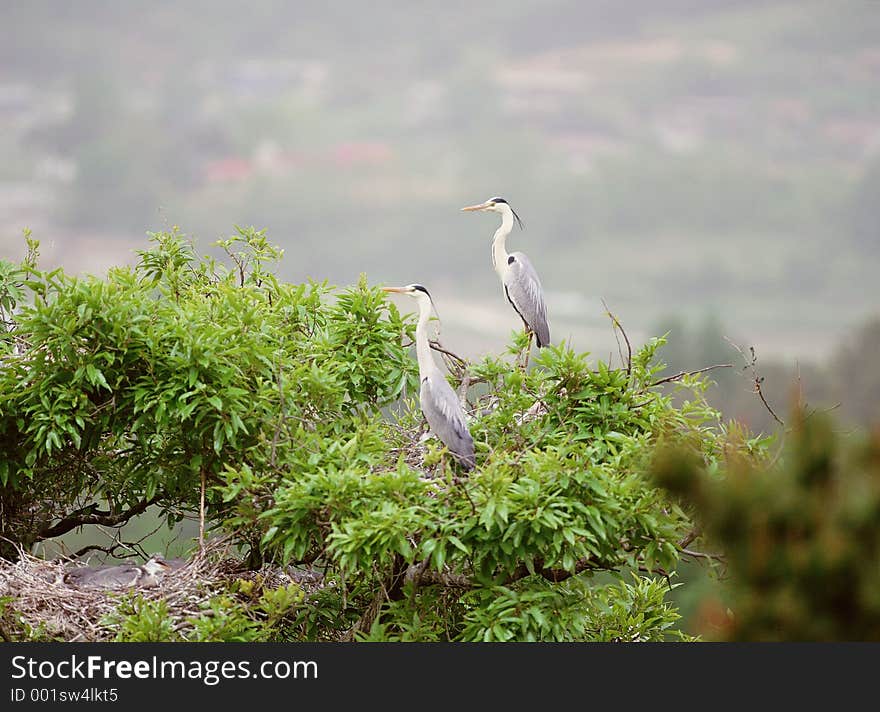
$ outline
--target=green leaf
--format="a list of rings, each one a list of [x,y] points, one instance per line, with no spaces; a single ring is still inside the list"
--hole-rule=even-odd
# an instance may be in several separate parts
[[[457,536],[453,535],[448,535],[447,538],[453,545],[465,554],[469,554],[470,550],[465,546]]]

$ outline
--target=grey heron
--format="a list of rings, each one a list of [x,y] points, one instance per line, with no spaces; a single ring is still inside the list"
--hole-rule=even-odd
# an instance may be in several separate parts
[[[527,364],[532,336],[536,338],[538,347],[542,348],[550,343],[550,332],[547,318],[544,292],[536,270],[526,255],[521,252],[506,253],[506,239],[510,235],[515,221],[522,227],[522,223],[519,217],[503,197],[494,197],[481,204],[463,207],[461,211],[484,211],[501,213],[502,223],[495,233],[492,244],[492,258],[493,266],[501,281],[507,299],[523,322],[529,339],[529,348],[526,353]]]
[[[419,317],[416,329],[416,350],[420,382],[420,406],[432,432],[441,440],[466,471],[472,469],[475,463],[474,443],[465,419],[465,415],[458,398],[433,358],[427,332],[427,328],[433,304],[429,293],[422,285],[413,284],[403,287],[383,287],[385,292],[405,294],[415,299],[419,308]]]
[[[160,575],[174,568],[159,555],[155,555],[141,565],[129,564],[122,564],[107,566],[75,568],[65,573],[63,582],[81,589],[121,589],[135,587],[149,588],[157,585]]]

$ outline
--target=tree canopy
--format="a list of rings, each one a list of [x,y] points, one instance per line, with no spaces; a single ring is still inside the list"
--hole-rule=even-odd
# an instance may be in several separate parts
[[[675,568],[699,534],[693,507],[656,484],[657,458],[671,448],[692,454],[707,478],[719,478],[732,461],[768,466],[767,441],[724,422],[704,401],[705,374],[680,374],[660,379],[662,338],[651,339],[612,366],[560,343],[541,349],[526,372],[513,364],[526,339],[516,334],[506,352],[469,362],[437,343],[469,414],[478,466],[466,476],[426,429],[417,401],[417,370],[410,352],[415,324],[365,278],[342,291],[321,283],[287,284],[272,272],[281,255],[261,231],[244,227],[218,245],[220,257],[201,256],[177,229],[154,235],[135,266],[111,269],[103,278],[38,269],[35,241],[21,265],[2,263],[0,305],[4,322],[0,355],[0,497],[4,556],[12,559],[38,542],[90,524],[118,525],[155,505],[170,526],[204,506],[210,537],[229,537],[254,571],[268,562],[292,570],[319,572],[323,585],[307,590],[294,582],[252,607],[253,585],[232,585],[222,599],[224,616],[245,626],[197,625],[195,639],[346,640],[660,640],[683,637],[667,594],[678,582]],[[121,602],[114,629],[119,639],[173,639],[175,627],[158,625],[168,611],[134,597]]]

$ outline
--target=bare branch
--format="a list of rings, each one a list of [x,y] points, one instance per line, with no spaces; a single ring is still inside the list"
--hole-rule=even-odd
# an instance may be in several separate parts
[[[475,584],[469,577],[461,574],[456,574],[449,572],[438,572],[427,568],[427,559],[419,564],[411,566],[407,571],[405,582],[412,583],[417,586],[426,585],[440,585],[445,587],[467,589],[473,588]]]
[[[780,426],[785,426],[784,422],[778,416],[769,404],[765,397],[762,389],[763,377],[759,376],[756,366],[757,358],[755,350],[753,346],[749,347],[750,356],[746,356],[742,348],[726,336],[724,338],[742,357],[745,363],[743,370],[750,370],[753,380],[754,392],[757,394],[767,410]]]
[[[284,414],[285,410],[285,403],[283,383],[283,376],[280,361],[277,367],[277,378],[279,397],[279,418],[275,428],[271,444],[270,457],[270,464],[274,469],[276,461],[276,451],[282,427],[285,422]]]
[[[429,340],[429,344],[432,349],[439,352],[452,359],[462,369],[466,369],[468,365],[468,361],[462,357],[444,348],[437,339]]]
[[[679,553],[693,558],[710,560],[722,563],[726,563],[726,559],[723,555],[696,551],[685,548],[681,548]]]
[[[804,417],[804,421],[808,420],[811,417],[817,413],[828,413],[833,411],[841,407],[842,403],[838,401],[837,403],[829,407],[821,409],[814,409],[808,413]]]
[[[121,547],[117,544],[109,547],[97,545],[91,545],[85,546],[79,549],[72,554],[60,557],[55,560],[68,560],[77,559],[92,551],[98,551],[113,557],[115,550]]]
[[[352,625],[339,639],[343,642],[353,642],[359,632],[367,633],[380,614],[382,606],[387,602],[400,599],[403,595],[402,588],[410,567],[406,567],[403,559],[400,555],[396,555],[387,579],[379,575],[379,588],[373,598],[364,611],[359,620]]]
[[[695,527],[685,535],[678,545],[678,549],[683,549],[687,547],[703,533],[700,526]]]
[[[198,531],[199,551],[203,553],[205,545],[205,519],[206,513],[205,504],[206,482],[206,472],[203,466],[200,470],[200,488],[199,511],[199,527]]]
[[[469,371],[465,370],[462,376],[460,385],[458,391],[459,400],[463,410],[467,411],[468,408],[467,395],[468,390],[471,384],[471,377]]]
[[[733,367],[733,364],[717,364],[691,371],[681,371],[674,375],[663,378],[651,383],[649,387],[653,387],[662,384],[680,380],[685,377],[702,373],[721,368],[729,368]]]
[[[125,511],[114,514],[108,511],[101,511],[94,505],[75,511],[64,517],[53,526],[45,528],[38,533],[36,541],[60,536],[83,525],[90,524],[109,526],[120,526],[133,517],[142,513],[150,506],[160,500],[162,495],[157,495],[151,498],[142,500]]]
[[[610,310],[603,297],[602,302],[607,314],[612,321],[613,329],[621,357],[623,363],[623,356],[619,340],[617,334],[617,330],[619,330],[624,339],[627,347],[626,370],[627,376],[631,375],[632,365],[632,347],[627,335],[620,322],[614,314]]]

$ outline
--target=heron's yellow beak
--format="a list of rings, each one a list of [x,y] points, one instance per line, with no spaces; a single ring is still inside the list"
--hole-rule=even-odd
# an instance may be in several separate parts
[[[405,293],[406,290],[402,288],[392,287],[384,287],[381,289],[385,292],[396,293]]]
[[[461,211],[477,211],[484,210],[492,206],[492,202],[488,201],[481,204],[474,205],[461,208]]]

